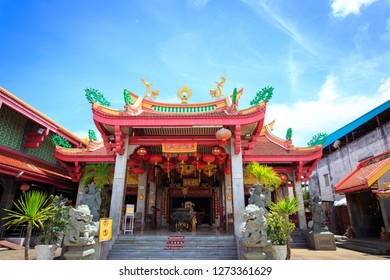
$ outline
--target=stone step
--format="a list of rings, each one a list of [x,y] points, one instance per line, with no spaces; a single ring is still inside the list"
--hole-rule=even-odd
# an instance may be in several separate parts
[[[189,260],[213,260],[222,259],[226,260],[230,259],[233,260],[238,259],[237,253],[236,242],[234,236],[214,236],[210,235],[190,236],[184,236],[184,239],[180,239],[180,236],[152,236],[148,235],[142,236],[125,236],[123,235],[118,237],[109,254],[107,259],[114,260],[136,259],[143,260],[153,259],[154,260],[180,259]],[[170,251],[168,248],[174,248]],[[179,242],[182,240],[182,244]]]

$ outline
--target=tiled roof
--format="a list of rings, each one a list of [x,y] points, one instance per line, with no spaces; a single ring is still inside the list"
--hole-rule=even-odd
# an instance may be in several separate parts
[[[281,155],[284,156],[294,156],[309,155],[314,153],[318,151],[318,149],[312,148],[294,148],[296,147],[287,148],[269,140],[265,135],[261,135],[258,140],[254,148],[252,155],[271,156]]]
[[[339,194],[351,192],[364,189],[368,189],[373,183],[385,173],[390,170],[390,151],[381,155],[371,158],[359,163],[356,168],[337,184],[335,186],[335,192]]]
[[[70,178],[67,174],[66,170],[59,167],[48,165],[28,159],[28,158],[12,153],[5,151],[0,149],[0,168],[2,169],[9,168],[27,172],[48,178],[58,180],[65,180],[71,182]]]

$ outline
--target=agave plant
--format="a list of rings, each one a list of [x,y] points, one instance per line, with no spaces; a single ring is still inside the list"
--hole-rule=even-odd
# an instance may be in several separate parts
[[[298,205],[298,199],[296,198],[291,199],[288,197],[279,198],[279,199],[277,203],[271,202],[270,203],[269,207],[271,211],[271,212],[275,212],[278,213],[284,218],[285,222],[286,243],[287,251],[286,260],[290,260],[291,256],[291,232],[289,216],[290,215],[296,212],[300,209]]]
[[[254,175],[261,184],[270,188],[271,191],[275,190],[274,189],[279,187],[281,183],[280,177],[277,172],[275,172],[273,168],[269,166],[265,165],[262,165],[257,162],[252,162],[246,166],[247,171]]]
[[[48,195],[44,192],[38,191],[30,191],[22,194],[18,201],[13,203],[16,209],[17,210],[3,209],[8,213],[3,219],[8,220],[4,225],[7,229],[12,226],[16,226],[24,224],[28,224],[27,225],[24,255],[26,261],[29,259],[29,252],[30,242],[32,230],[34,227],[44,229],[44,222],[51,218],[55,215],[55,210],[54,205],[52,201]]]

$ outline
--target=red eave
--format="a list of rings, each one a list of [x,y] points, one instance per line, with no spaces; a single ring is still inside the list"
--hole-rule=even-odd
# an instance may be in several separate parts
[[[106,148],[103,146],[95,150],[91,151],[85,149],[67,148],[57,147],[55,151],[55,157],[62,162],[84,162],[88,163],[111,162],[115,162],[115,156],[111,154],[108,154]]]
[[[50,184],[56,185],[57,187],[70,188],[75,188],[75,185],[72,183],[70,178],[67,174],[65,169],[47,164],[45,164],[37,160],[34,160],[32,157],[15,152],[11,152],[8,148],[0,147],[0,169],[1,173],[16,177],[19,173],[23,171],[23,174],[16,179],[20,180],[24,180],[37,181]]]
[[[358,163],[355,169],[342,179],[339,183],[335,185],[334,189],[336,194],[343,194],[365,189],[369,189],[373,183],[390,170],[390,151],[382,154],[368,159]]]
[[[110,112],[119,112],[93,103],[92,112],[93,110],[93,118],[95,122],[113,126],[132,127],[153,127],[157,126],[180,127],[223,125],[228,126],[243,125],[257,122],[264,118],[266,106],[264,104],[255,106],[252,111],[245,110],[246,114],[241,113],[229,115],[223,110],[219,110],[214,112],[196,113],[173,113],[149,112],[137,115],[115,114],[110,114]]]

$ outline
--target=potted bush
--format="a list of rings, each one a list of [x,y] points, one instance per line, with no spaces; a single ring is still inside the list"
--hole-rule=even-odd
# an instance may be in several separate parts
[[[286,235],[285,239],[286,249],[287,249],[286,260],[290,260],[291,256],[291,230],[295,228],[295,224],[291,225],[291,223],[288,216],[296,212],[300,209],[298,205],[298,199],[296,198],[291,199],[288,197],[279,198],[279,199],[277,203],[275,203],[271,201],[269,207],[272,213],[273,212],[279,214],[284,220],[285,235]],[[279,234],[279,239],[282,235],[283,234]],[[267,220],[268,224],[271,222]]]
[[[12,226],[17,226],[27,224],[24,259],[29,260],[29,251],[31,235],[32,230],[34,227],[44,229],[44,222],[55,215],[54,205],[50,198],[46,193],[39,191],[29,191],[22,194],[18,200],[13,202],[16,210],[8,209],[3,209],[8,213],[3,219],[8,220],[3,226],[9,228]]]
[[[39,236],[39,243],[41,244],[35,246],[36,252],[36,260],[49,260],[54,258],[55,252],[62,244],[63,236],[67,230],[67,226],[69,217],[69,206],[67,206],[67,199],[61,196],[50,196],[51,202],[53,206],[55,214],[47,219],[44,223],[44,226]]]
[[[276,212],[272,212],[265,215],[267,223],[267,237],[271,242],[275,251],[275,259],[285,260],[287,255],[287,234],[285,222],[284,218]],[[290,221],[289,226],[290,233],[295,228],[295,224]]]

